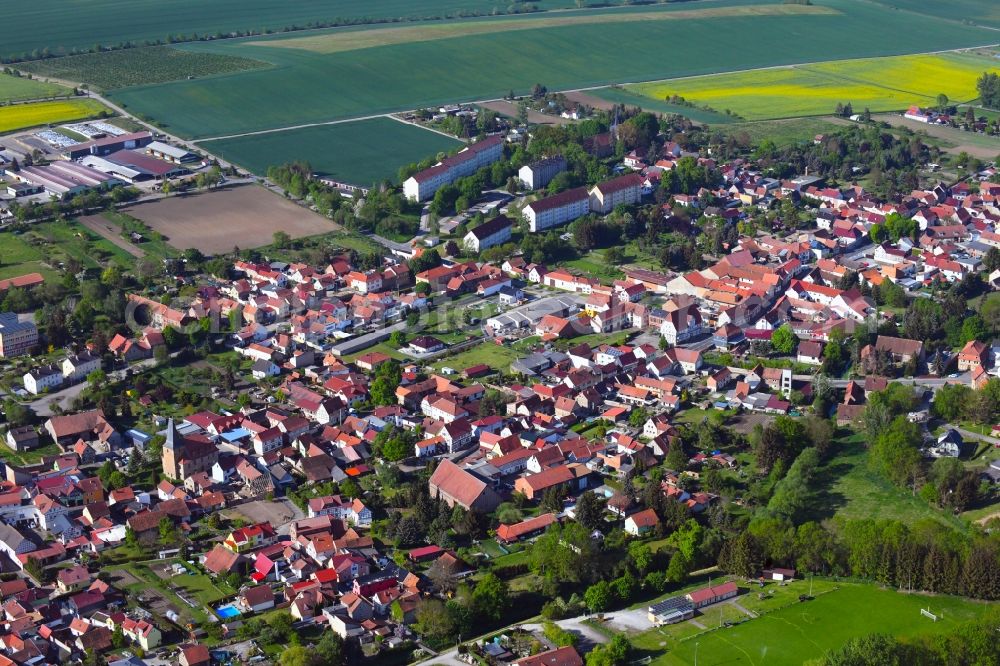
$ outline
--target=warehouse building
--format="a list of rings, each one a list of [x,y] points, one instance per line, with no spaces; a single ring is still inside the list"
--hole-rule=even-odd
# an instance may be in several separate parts
[[[59,161],[43,166],[23,166],[17,171],[8,171],[7,176],[17,181],[43,188],[45,192],[59,199],[66,199],[93,190],[104,190],[126,183],[119,178],[75,162]]]
[[[176,164],[188,164],[201,163],[202,159],[200,156],[183,148],[177,147],[158,141],[153,141],[146,146],[146,152],[156,158]]]
[[[143,172],[124,165],[118,164],[102,157],[89,155],[79,160],[80,164],[112,176],[130,184],[150,179],[149,175]]]
[[[64,154],[67,159],[78,159],[88,155],[105,156],[121,150],[140,148],[148,145],[153,141],[152,135],[147,131],[133,133],[101,138],[73,145],[66,148]]]
[[[181,165],[153,157],[152,155],[131,150],[122,150],[109,155],[106,159],[110,162],[139,172],[144,175],[144,180],[154,179],[159,180],[187,175],[191,173],[189,169]]]

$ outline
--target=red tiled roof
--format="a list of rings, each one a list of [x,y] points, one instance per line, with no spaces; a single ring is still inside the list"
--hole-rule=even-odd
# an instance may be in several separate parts
[[[556,516],[552,513],[547,513],[536,517],[525,520],[519,523],[510,525],[506,524],[501,524],[497,529],[496,534],[499,539],[506,541],[513,541],[518,539],[527,534],[544,529],[556,521]]]

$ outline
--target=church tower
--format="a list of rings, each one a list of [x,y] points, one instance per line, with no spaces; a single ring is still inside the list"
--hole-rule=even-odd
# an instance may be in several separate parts
[[[180,448],[182,444],[181,436],[177,432],[172,417],[168,421],[166,432],[166,439],[163,445],[161,457],[163,474],[171,479],[179,479],[178,462],[182,455]]]

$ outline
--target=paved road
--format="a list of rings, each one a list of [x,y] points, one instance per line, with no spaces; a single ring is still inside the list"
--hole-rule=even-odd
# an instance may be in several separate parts
[[[948,384],[968,384],[970,379],[969,373],[960,373],[957,377],[911,377],[892,379],[891,382],[925,387],[935,391]],[[851,380],[843,379],[828,379],[831,387],[839,389],[845,388]],[[799,382],[812,382],[814,375],[807,374],[793,374],[793,380]],[[735,375],[741,376],[750,371],[746,369],[735,367],[729,367],[730,371]],[[863,377],[856,381],[864,382]]]
[[[975,439],[984,441],[992,444],[995,446],[1000,446],[1000,439],[990,436],[984,435],[971,431],[955,426],[951,426],[961,434],[966,439]]]
[[[69,409],[74,399],[89,385],[84,381],[58,391],[52,392],[35,401],[25,401],[21,403],[32,409],[38,416],[47,418],[55,414],[53,404],[59,404],[62,409]],[[136,370],[156,365],[156,359],[149,358],[135,362],[129,367]],[[127,369],[119,369],[108,373],[108,381],[117,381],[124,378]],[[176,357],[176,351],[171,355]]]
[[[412,254],[413,250],[409,244],[401,243],[396,242],[373,233],[366,233],[365,235],[372,240],[394,252],[406,254],[408,256]]]

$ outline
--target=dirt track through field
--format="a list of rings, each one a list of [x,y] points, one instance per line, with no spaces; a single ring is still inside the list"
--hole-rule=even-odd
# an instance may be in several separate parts
[[[231,251],[235,247],[252,248],[270,244],[275,231],[284,231],[293,239],[335,231],[339,226],[313,212],[256,185],[243,185],[192,195],[171,197],[128,207],[123,211],[141,220],[152,229],[162,234],[170,245],[180,250],[195,248],[208,255]]]
[[[105,218],[101,215],[92,215],[79,218],[79,221],[89,230],[112,242],[115,245],[137,258],[143,258],[145,255],[145,251],[120,236],[120,227]]]

